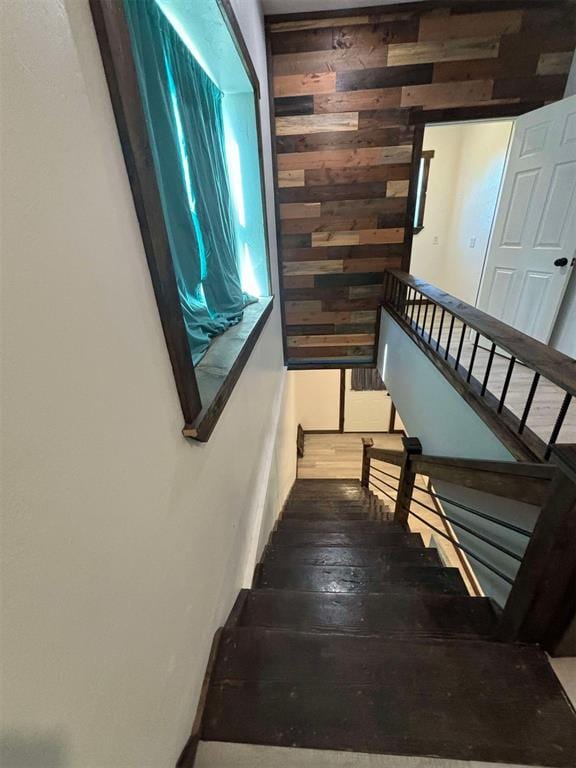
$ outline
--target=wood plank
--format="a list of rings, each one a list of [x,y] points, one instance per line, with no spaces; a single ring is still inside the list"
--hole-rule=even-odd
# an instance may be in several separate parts
[[[274,75],[303,74],[309,72],[340,72],[354,70],[360,70],[373,67],[384,67],[387,63],[387,46],[383,46],[367,49],[360,49],[356,51],[344,49],[304,52],[297,54],[283,54],[272,57],[272,64]]]
[[[288,301],[284,302],[284,304],[286,311],[303,312],[313,312],[322,310],[322,302],[316,300],[314,301]]]
[[[337,16],[324,18],[314,17],[310,19],[270,23],[269,28],[272,33],[312,29],[330,28],[337,27],[344,25],[351,25],[366,24],[370,23],[370,17],[367,15],[358,15],[354,16],[342,17]]]
[[[374,334],[348,334],[344,335],[310,335],[292,336],[287,338],[288,347],[309,347],[321,345],[324,346],[340,346],[369,345],[373,343],[374,339]]]
[[[278,563],[286,566],[291,565],[297,568],[302,565],[331,566],[376,566],[380,564],[419,565],[424,567],[441,565],[438,555],[436,550],[421,548],[401,548],[320,547],[316,546],[298,547],[279,547],[269,546],[266,551],[262,561],[268,563]]]
[[[404,228],[391,228],[389,229],[379,229],[360,231],[360,244],[375,244],[398,243],[403,242],[404,238]]]
[[[304,187],[305,183],[305,171],[301,169],[302,170],[282,170],[278,171],[278,187],[281,188]]]
[[[399,107],[401,103],[401,88],[376,88],[365,90],[358,90],[347,92],[339,92],[314,96],[314,112],[318,114],[325,113],[370,110],[384,110],[390,107]]]
[[[446,84],[442,83],[418,86],[409,86],[402,89],[401,104],[406,107],[415,106],[428,106],[434,108],[462,105],[490,100],[494,86],[493,80],[480,80]]]
[[[408,162],[411,158],[412,150],[411,145],[400,145],[398,146],[357,149],[328,150],[297,153],[288,153],[279,155],[277,161],[279,170],[338,168],[353,166],[396,164]],[[420,86],[424,88],[437,87],[435,86]]]
[[[311,73],[300,75],[277,76],[273,80],[274,96],[279,97],[321,94],[327,94],[335,92],[336,88],[336,74],[331,72],[324,73]]]
[[[373,362],[374,358],[374,349],[373,344],[364,346],[351,346],[329,347],[324,346],[312,347],[287,347],[287,355],[289,360],[304,359],[311,359],[316,361],[329,360],[339,360],[345,357],[347,362],[353,358],[363,362]]]
[[[393,109],[375,110],[366,110],[359,113],[359,129],[378,129],[386,127],[397,127],[401,125],[410,125],[410,115],[409,110],[391,108]]]
[[[551,75],[564,74],[569,72],[573,56],[573,51],[565,51],[567,52],[542,53],[538,61],[537,75]]]
[[[495,81],[493,94],[495,99],[505,98],[509,98],[517,96],[532,100],[554,100],[562,98],[566,81],[566,75],[539,75],[541,76],[509,78],[501,79]]]
[[[368,25],[357,25],[343,26],[334,30],[333,41],[333,47],[350,51],[378,49],[392,43],[409,43],[417,40],[419,27],[419,19],[414,14],[411,18],[383,23],[375,23]]]
[[[392,68],[404,65],[412,65],[438,62],[481,59],[492,59],[498,56],[500,38],[471,38],[469,39],[447,40],[435,42],[421,42],[410,44],[390,46],[388,54],[388,66]],[[338,91],[339,89],[339,78],[337,78]]]
[[[304,261],[286,262],[283,266],[283,275],[305,275],[338,272],[342,272],[343,266],[343,262],[338,260],[321,260],[317,261]]]
[[[288,275],[283,277],[283,285],[285,289],[299,289],[314,288],[314,281],[313,276],[307,275]]]
[[[394,197],[407,197],[409,189],[409,180],[391,180],[387,182],[387,196]]]
[[[270,35],[270,47],[272,55],[310,51],[331,50],[333,47],[333,30],[329,28],[314,28],[305,30],[296,30],[279,34]]]
[[[380,68],[365,69],[338,73],[336,79],[336,90],[340,92],[353,91],[430,83],[433,75],[433,67],[430,63],[401,66],[391,66],[389,62],[388,65]],[[407,46],[397,46],[403,48]]]
[[[343,592],[362,594],[378,592],[383,593],[397,592],[406,593],[467,594],[464,583],[457,569],[429,566],[387,566],[358,568],[343,566],[333,566],[319,567],[303,565],[296,569],[278,564],[264,563],[257,586],[261,588],[276,589],[297,589],[309,591],[338,593]]]
[[[347,112],[343,113],[334,113],[315,115],[308,115],[284,117],[277,117],[275,122],[276,128],[276,136],[288,136],[301,134],[332,133],[342,131],[356,131],[358,128],[358,112]]]
[[[280,202],[319,202],[352,199],[366,199],[372,197],[384,198],[386,194],[386,182],[372,182],[364,183],[351,180],[350,183],[344,183],[340,185],[308,186],[302,188],[280,189],[278,195]],[[353,169],[319,169],[315,171],[306,170],[306,176],[312,172],[321,172],[325,170],[344,171],[356,171],[360,179],[364,171],[369,175],[373,169],[369,166],[361,166]]]
[[[439,636],[491,636],[495,623],[495,617],[489,598],[471,598],[467,596],[421,595],[368,595],[361,601],[348,594],[310,593],[285,590],[274,592],[262,590],[250,590],[240,618],[240,626],[281,627],[304,631],[313,629],[338,631],[356,629],[365,634],[408,632],[412,635],[425,634]]]
[[[286,204],[280,204],[280,219],[294,219],[319,217],[321,214],[321,203],[290,203]]]
[[[296,312],[286,311],[285,320],[286,324],[312,325],[324,323],[331,323],[333,324],[351,321],[354,313],[350,312],[326,312],[322,311],[314,312],[306,312],[302,311]],[[305,334],[295,334],[298,335],[307,335]]]
[[[395,128],[371,129],[341,132],[331,132],[311,134],[303,134],[277,137],[276,148],[278,154],[292,152],[303,152],[321,150],[329,150],[345,148],[359,148],[382,147],[398,145],[404,145],[412,141],[414,130],[413,126],[399,126]]]
[[[381,166],[354,168],[326,169],[310,169],[305,172],[305,181],[307,186],[325,186],[355,184],[359,182],[366,184],[373,182],[381,182],[389,180],[409,180],[411,167],[410,163],[400,163]],[[374,196],[371,194],[366,197]]]
[[[385,257],[366,259],[352,259],[344,261],[342,271],[345,273],[367,273],[374,272],[379,273],[391,268],[391,263],[399,260],[383,256]],[[364,286],[371,288],[374,294],[377,292],[374,286]]]
[[[476,640],[387,638],[341,633],[297,632],[240,627],[225,633],[210,687],[202,735],[202,739],[395,755],[436,756],[445,760],[478,761],[571,768],[576,747],[575,714],[542,649]]]
[[[362,212],[366,215],[379,215],[387,213],[405,213],[405,203],[400,200],[396,200],[385,197],[375,198],[328,201],[323,201],[321,205],[322,217],[340,217],[347,214],[354,215],[358,212]]]
[[[278,118],[285,116],[291,116],[312,115],[314,111],[314,105],[313,96],[309,95],[303,96],[293,96],[273,99],[273,104],[275,117]]]
[[[301,261],[321,259],[347,259],[376,258],[386,258],[391,261],[401,258],[404,252],[402,244],[388,244],[384,245],[348,246],[336,246],[332,248],[324,248],[320,251],[315,248],[302,248],[288,249],[283,251],[283,261]]]
[[[298,235],[281,235],[280,242],[282,248],[292,248],[311,247],[311,239],[309,234],[300,234]]]
[[[352,213],[353,218],[341,219],[337,219],[332,217],[296,219],[284,220],[282,224],[282,233],[292,234],[297,233],[310,233],[340,231],[350,231],[371,229],[379,227],[379,217],[374,215],[372,216],[360,217],[356,216]],[[311,246],[314,247],[313,241]]]
[[[441,41],[477,37],[498,37],[502,35],[507,35],[519,32],[522,24],[523,10],[503,10],[503,11],[476,13],[466,13],[444,17],[438,17],[431,15],[425,15],[421,17],[418,40],[423,41]]]
[[[312,233],[311,238],[311,243],[312,247],[328,247],[338,245],[360,245],[360,232],[356,231],[343,231],[341,232],[324,232]]]

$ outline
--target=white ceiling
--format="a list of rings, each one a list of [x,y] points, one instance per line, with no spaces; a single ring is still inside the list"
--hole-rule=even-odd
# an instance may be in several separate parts
[[[402,0],[261,0],[263,9],[265,14],[277,14],[298,13],[311,11],[330,10],[343,10],[361,7],[391,5],[398,4]],[[424,0],[410,0],[413,2],[420,2]]]

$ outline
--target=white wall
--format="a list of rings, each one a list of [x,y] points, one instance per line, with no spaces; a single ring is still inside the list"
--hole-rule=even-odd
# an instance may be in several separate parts
[[[3,3],[3,180],[11,194],[4,193],[3,243],[3,402],[2,713],[7,745],[3,765],[57,768],[171,768],[188,737],[213,634],[225,618],[252,569],[261,534],[260,523],[268,527],[293,478],[295,433],[286,399],[278,308],[269,320],[208,444],[200,445],[181,437],[182,418],[152,289],[87,0],[56,0],[43,3],[11,2]],[[264,37],[256,0],[233,0],[260,78],[271,244],[274,236]]]
[[[484,261],[513,121],[495,121],[489,122],[428,126],[425,131],[424,149],[434,149],[435,155],[431,163],[423,230],[414,237],[411,272],[469,303],[474,304]]]
[[[327,370],[293,371],[288,372],[288,378],[293,380],[295,392],[295,411],[297,423],[300,423],[305,431],[312,430],[337,430],[339,426],[340,386],[340,369]]]
[[[435,155],[431,162],[425,208],[424,227],[413,239],[410,273],[440,287],[444,279],[444,265],[445,251],[448,246],[451,214],[451,203],[454,199],[457,185],[457,177],[460,160],[460,150],[462,139],[461,125],[428,126],[425,130],[423,149],[434,150]]]
[[[352,372],[349,368],[346,372],[346,382],[344,416],[344,432],[388,432],[391,404],[391,399],[388,391],[355,391],[351,389],[352,379]]]

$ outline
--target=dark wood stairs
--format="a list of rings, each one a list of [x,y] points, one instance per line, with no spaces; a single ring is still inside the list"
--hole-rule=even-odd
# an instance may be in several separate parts
[[[200,731],[202,740],[471,760],[573,768],[576,764],[576,715],[541,649],[532,646],[504,644],[491,640],[498,616],[488,598],[470,597],[458,570],[444,567],[435,550],[424,548],[422,539],[388,518],[387,511],[355,481],[301,480],[296,483],[256,571],[253,588],[242,592],[216,648]]]

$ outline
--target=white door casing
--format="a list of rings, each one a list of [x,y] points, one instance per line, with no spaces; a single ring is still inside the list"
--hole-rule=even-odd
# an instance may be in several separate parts
[[[517,118],[506,166],[479,292],[477,307],[545,343],[549,340],[568,280],[576,250],[576,95],[531,112]],[[558,266],[554,263],[564,259],[566,266]]]

